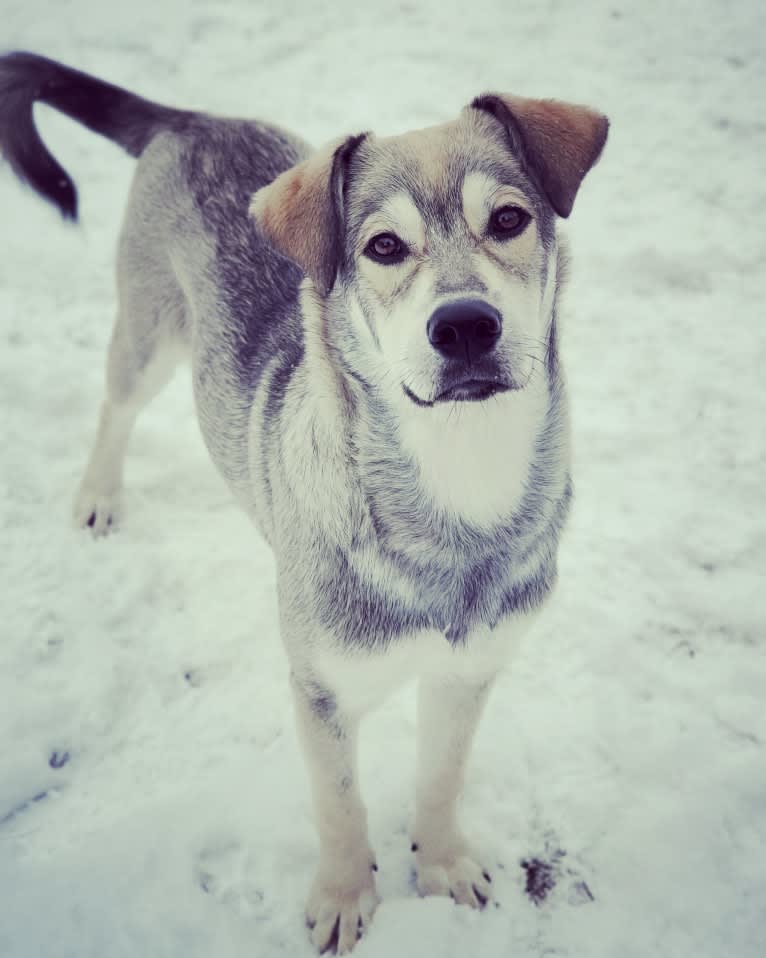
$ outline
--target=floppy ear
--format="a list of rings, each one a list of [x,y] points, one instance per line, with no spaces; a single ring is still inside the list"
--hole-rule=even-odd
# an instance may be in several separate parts
[[[550,100],[536,100],[507,95],[486,94],[476,98],[470,106],[494,115],[506,127],[513,149],[542,188],[556,213],[563,217],[568,217],[583,178],[599,158],[607,138],[609,122],[605,116],[587,107]]]
[[[327,295],[334,284],[343,253],[343,185],[350,157],[366,133],[340,141],[335,141],[285,172],[253,195],[249,210],[265,237],[279,250],[300,266],[314,282],[322,295]]]

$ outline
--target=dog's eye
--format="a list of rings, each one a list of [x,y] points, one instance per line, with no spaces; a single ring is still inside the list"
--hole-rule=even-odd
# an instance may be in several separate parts
[[[494,210],[490,220],[490,230],[494,237],[501,240],[510,238],[520,235],[529,223],[531,216],[523,209],[517,206],[507,205]]]
[[[400,239],[394,233],[381,233],[371,238],[364,251],[365,255],[377,262],[386,264],[399,263],[406,255],[407,249]]]

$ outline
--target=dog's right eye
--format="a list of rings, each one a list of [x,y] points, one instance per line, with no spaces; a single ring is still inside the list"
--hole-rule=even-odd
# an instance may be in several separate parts
[[[393,233],[380,233],[371,238],[364,250],[364,254],[376,262],[388,265],[400,262],[407,255],[407,249],[403,242]]]

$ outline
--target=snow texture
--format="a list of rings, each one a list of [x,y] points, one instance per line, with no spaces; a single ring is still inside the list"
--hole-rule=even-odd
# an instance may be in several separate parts
[[[318,142],[369,128],[386,134],[445,120],[485,89],[555,97],[597,105],[613,120],[606,154],[584,185],[567,228],[575,253],[563,347],[574,399],[576,505],[564,542],[558,595],[497,688],[478,737],[463,803],[465,819],[493,868],[497,903],[480,913],[414,893],[408,837],[413,797],[413,700],[408,688],[365,722],[361,771],[384,900],[358,957],[755,958],[766,953],[766,595],[764,322],[766,9],[761,1],[473,0],[469,3],[151,0],[0,0],[4,47],[33,49],[167,103],[274,120]],[[129,454],[124,528],[100,542],[70,526],[70,502],[92,439],[114,306],[113,251],[133,165],[116,147],[43,107],[37,110],[44,137],[80,186],[82,226],[70,227],[0,168],[0,525],[0,954],[5,958],[245,958],[312,954],[301,916],[317,853],[306,780],[297,748],[277,627],[272,558],[209,464],[194,421],[187,372],[141,418]]]

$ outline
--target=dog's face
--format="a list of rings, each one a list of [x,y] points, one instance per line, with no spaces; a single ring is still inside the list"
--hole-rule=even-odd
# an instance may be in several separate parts
[[[554,239],[553,211],[539,196],[508,147],[506,135],[499,123],[475,109],[453,123],[391,139],[361,142],[350,165],[345,196],[345,254],[341,276],[351,314],[372,351],[377,349],[386,380],[420,407],[443,402],[484,400],[497,393],[525,386],[545,332],[541,304],[548,277],[548,263]]]
[[[423,408],[458,402],[475,402],[526,387],[537,364],[544,364],[555,279],[556,215],[568,216],[581,179],[596,160],[606,139],[607,120],[592,111],[557,103],[488,96],[475,101],[455,122],[390,138],[356,137],[315,155],[256,194],[251,209],[267,237],[305,269],[324,298],[342,298],[352,325],[344,349],[357,373],[389,394]]]

